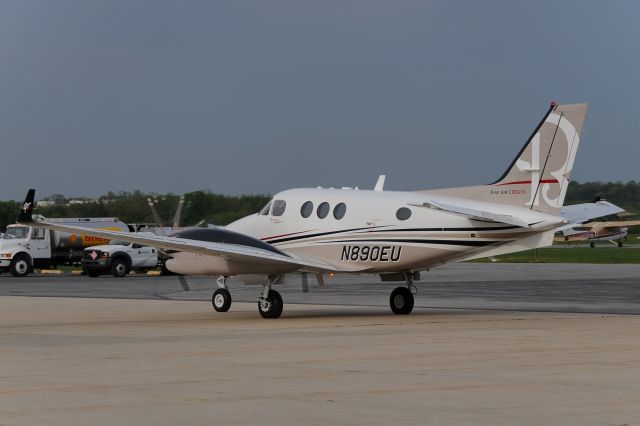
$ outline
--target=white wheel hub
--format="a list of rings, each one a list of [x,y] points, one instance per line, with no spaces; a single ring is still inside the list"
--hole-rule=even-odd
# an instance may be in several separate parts
[[[16,271],[21,274],[23,274],[27,272],[28,268],[28,263],[24,260],[18,260],[16,263]]]
[[[225,299],[224,295],[220,294],[217,294],[214,299],[214,304],[215,302],[216,307],[220,308],[224,305],[225,301]]]
[[[397,307],[399,309],[403,308],[405,304],[405,298],[401,295],[399,294],[395,296],[393,301],[396,308]]]

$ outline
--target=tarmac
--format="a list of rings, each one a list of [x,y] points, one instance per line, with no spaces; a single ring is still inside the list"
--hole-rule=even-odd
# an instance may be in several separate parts
[[[297,424],[572,425],[640,425],[640,265],[542,265],[460,264],[424,273],[413,314],[404,317],[391,314],[387,305],[389,292],[396,284],[375,282],[373,277],[332,277],[322,289],[312,281],[310,293],[303,294],[295,278],[279,288],[286,302],[283,318],[268,321],[258,316],[255,300],[259,288],[230,281],[234,303],[229,313],[214,313],[209,300],[215,284],[209,277],[188,278],[190,292],[184,292],[176,277],[90,278],[66,276],[34,276],[23,279],[0,275],[0,425],[123,425]]]

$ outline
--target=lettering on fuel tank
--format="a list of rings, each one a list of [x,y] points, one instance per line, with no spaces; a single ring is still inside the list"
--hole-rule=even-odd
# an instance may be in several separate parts
[[[398,262],[401,256],[401,251],[402,247],[398,246],[365,246],[352,245],[342,247],[341,261],[360,261],[383,262]]]

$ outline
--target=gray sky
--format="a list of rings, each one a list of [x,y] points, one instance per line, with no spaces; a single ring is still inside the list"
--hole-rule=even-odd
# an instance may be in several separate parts
[[[300,186],[357,186],[370,189],[379,173],[387,173],[387,189],[420,189],[487,183],[502,174],[553,100],[565,103],[588,101],[591,105],[573,176],[574,180],[640,180],[640,24],[640,2],[632,1],[376,1],[284,1],[0,0],[0,137],[2,149],[0,199],[21,199],[29,186],[37,188],[39,197],[55,193],[96,196],[115,189],[181,193],[205,188],[226,194],[269,193]]]

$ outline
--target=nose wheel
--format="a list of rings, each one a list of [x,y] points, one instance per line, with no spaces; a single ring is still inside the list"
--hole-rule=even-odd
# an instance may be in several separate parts
[[[219,288],[213,293],[212,298],[212,304],[215,311],[220,312],[227,312],[231,306],[232,300],[230,292],[225,288]]]
[[[212,305],[215,311],[220,312],[226,312],[229,310],[232,303],[232,298],[227,286],[226,283],[227,278],[224,276],[220,276],[216,281],[219,288],[213,293],[212,298]]]

